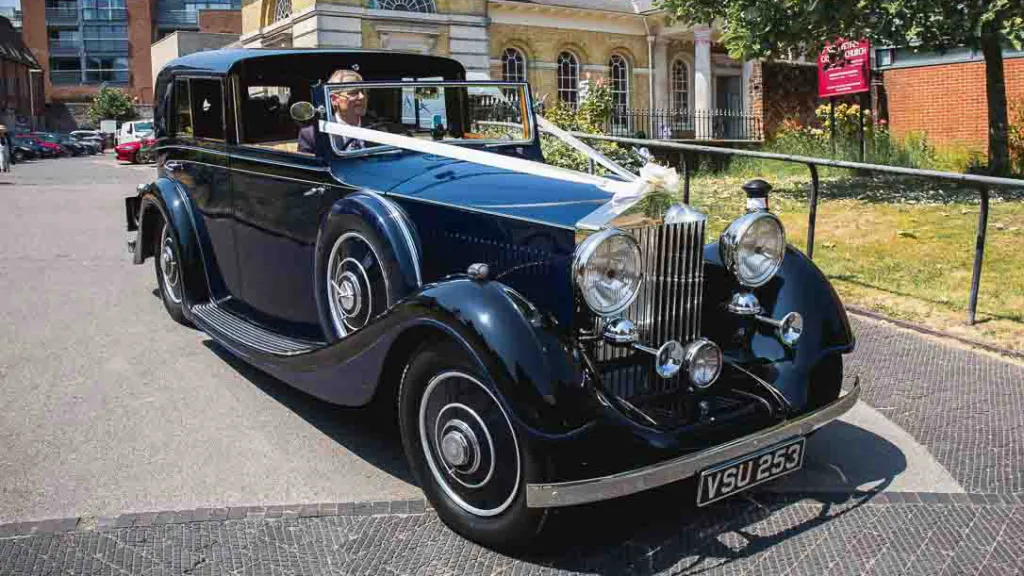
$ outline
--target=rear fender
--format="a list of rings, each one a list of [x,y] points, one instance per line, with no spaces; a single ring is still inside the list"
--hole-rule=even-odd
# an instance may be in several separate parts
[[[138,234],[133,259],[134,264],[141,264],[149,257],[158,255],[163,221],[169,222],[178,244],[182,266],[185,296],[189,302],[202,302],[209,299],[209,284],[204,265],[201,247],[192,208],[187,196],[176,183],[166,178],[161,178],[143,188],[139,194]]]

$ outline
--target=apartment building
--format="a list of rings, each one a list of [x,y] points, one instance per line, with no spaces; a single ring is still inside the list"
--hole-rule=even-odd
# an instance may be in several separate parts
[[[48,117],[62,126],[79,118],[101,85],[111,85],[124,89],[144,108],[152,104],[151,43],[177,31],[241,32],[241,0],[21,0],[22,37],[44,70],[45,99]]]

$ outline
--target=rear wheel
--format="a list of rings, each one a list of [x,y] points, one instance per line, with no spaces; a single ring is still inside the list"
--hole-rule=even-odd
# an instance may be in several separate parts
[[[424,345],[414,356],[403,376],[399,393],[399,414],[403,445],[411,467],[426,495],[443,521],[459,534],[492,548],[513,549],[531,542],[541,532],[547,511],[526,507],[525,485],[530,481],[541,478],[541,468],[519,435],[503,404],[461,347],[449,342]]]
[[[169,226],[164,222],[160,237],[160,243],[156,250],[155,267],[158,286],[161,298],[168,313],[173,320],[183,325],[191,325],[184,314],[183,281],[179,247]]]
[[[14,154],[14,158],[16,162],[22,162],[25,160],[26,156],[24,152],[20,150],[15,150]]]

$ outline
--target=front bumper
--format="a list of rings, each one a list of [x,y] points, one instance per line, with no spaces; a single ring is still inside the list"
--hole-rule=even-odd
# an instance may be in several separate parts
[[[793,437],[805,435],[840,417],[854,406],[859,397],[860,388],[858,379],[854,379],[852,387],[835,401],[819,409],[726,443],[659,463],[628,471],[597,478],[553,483],[528,484],[526,488],[527,506],[533,508],[546,508],[576,505],[621,497],[668,484],[694,476],[702,470],[736,458]]]

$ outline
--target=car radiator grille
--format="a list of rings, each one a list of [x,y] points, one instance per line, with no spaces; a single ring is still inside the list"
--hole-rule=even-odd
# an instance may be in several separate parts
[[[685,344],[699,336],[704,276],[703,250],[706,220],[627,229],[639,241],[644,279],[638,297],[622,315],[636,324],[640,343],[656,349],[671,338]],[[685,373],[672,379],[663,379],[654,373],[651,355],[622,347],[615,347],[598,341],[593,351],[594,357],[602,370],[603,385],[607,391],[643,411],[646,403],[657,402],[659,415],[663,415],[666,395],[676,396],[688,383]],[[600,321],[597,330],[604,330]]]

